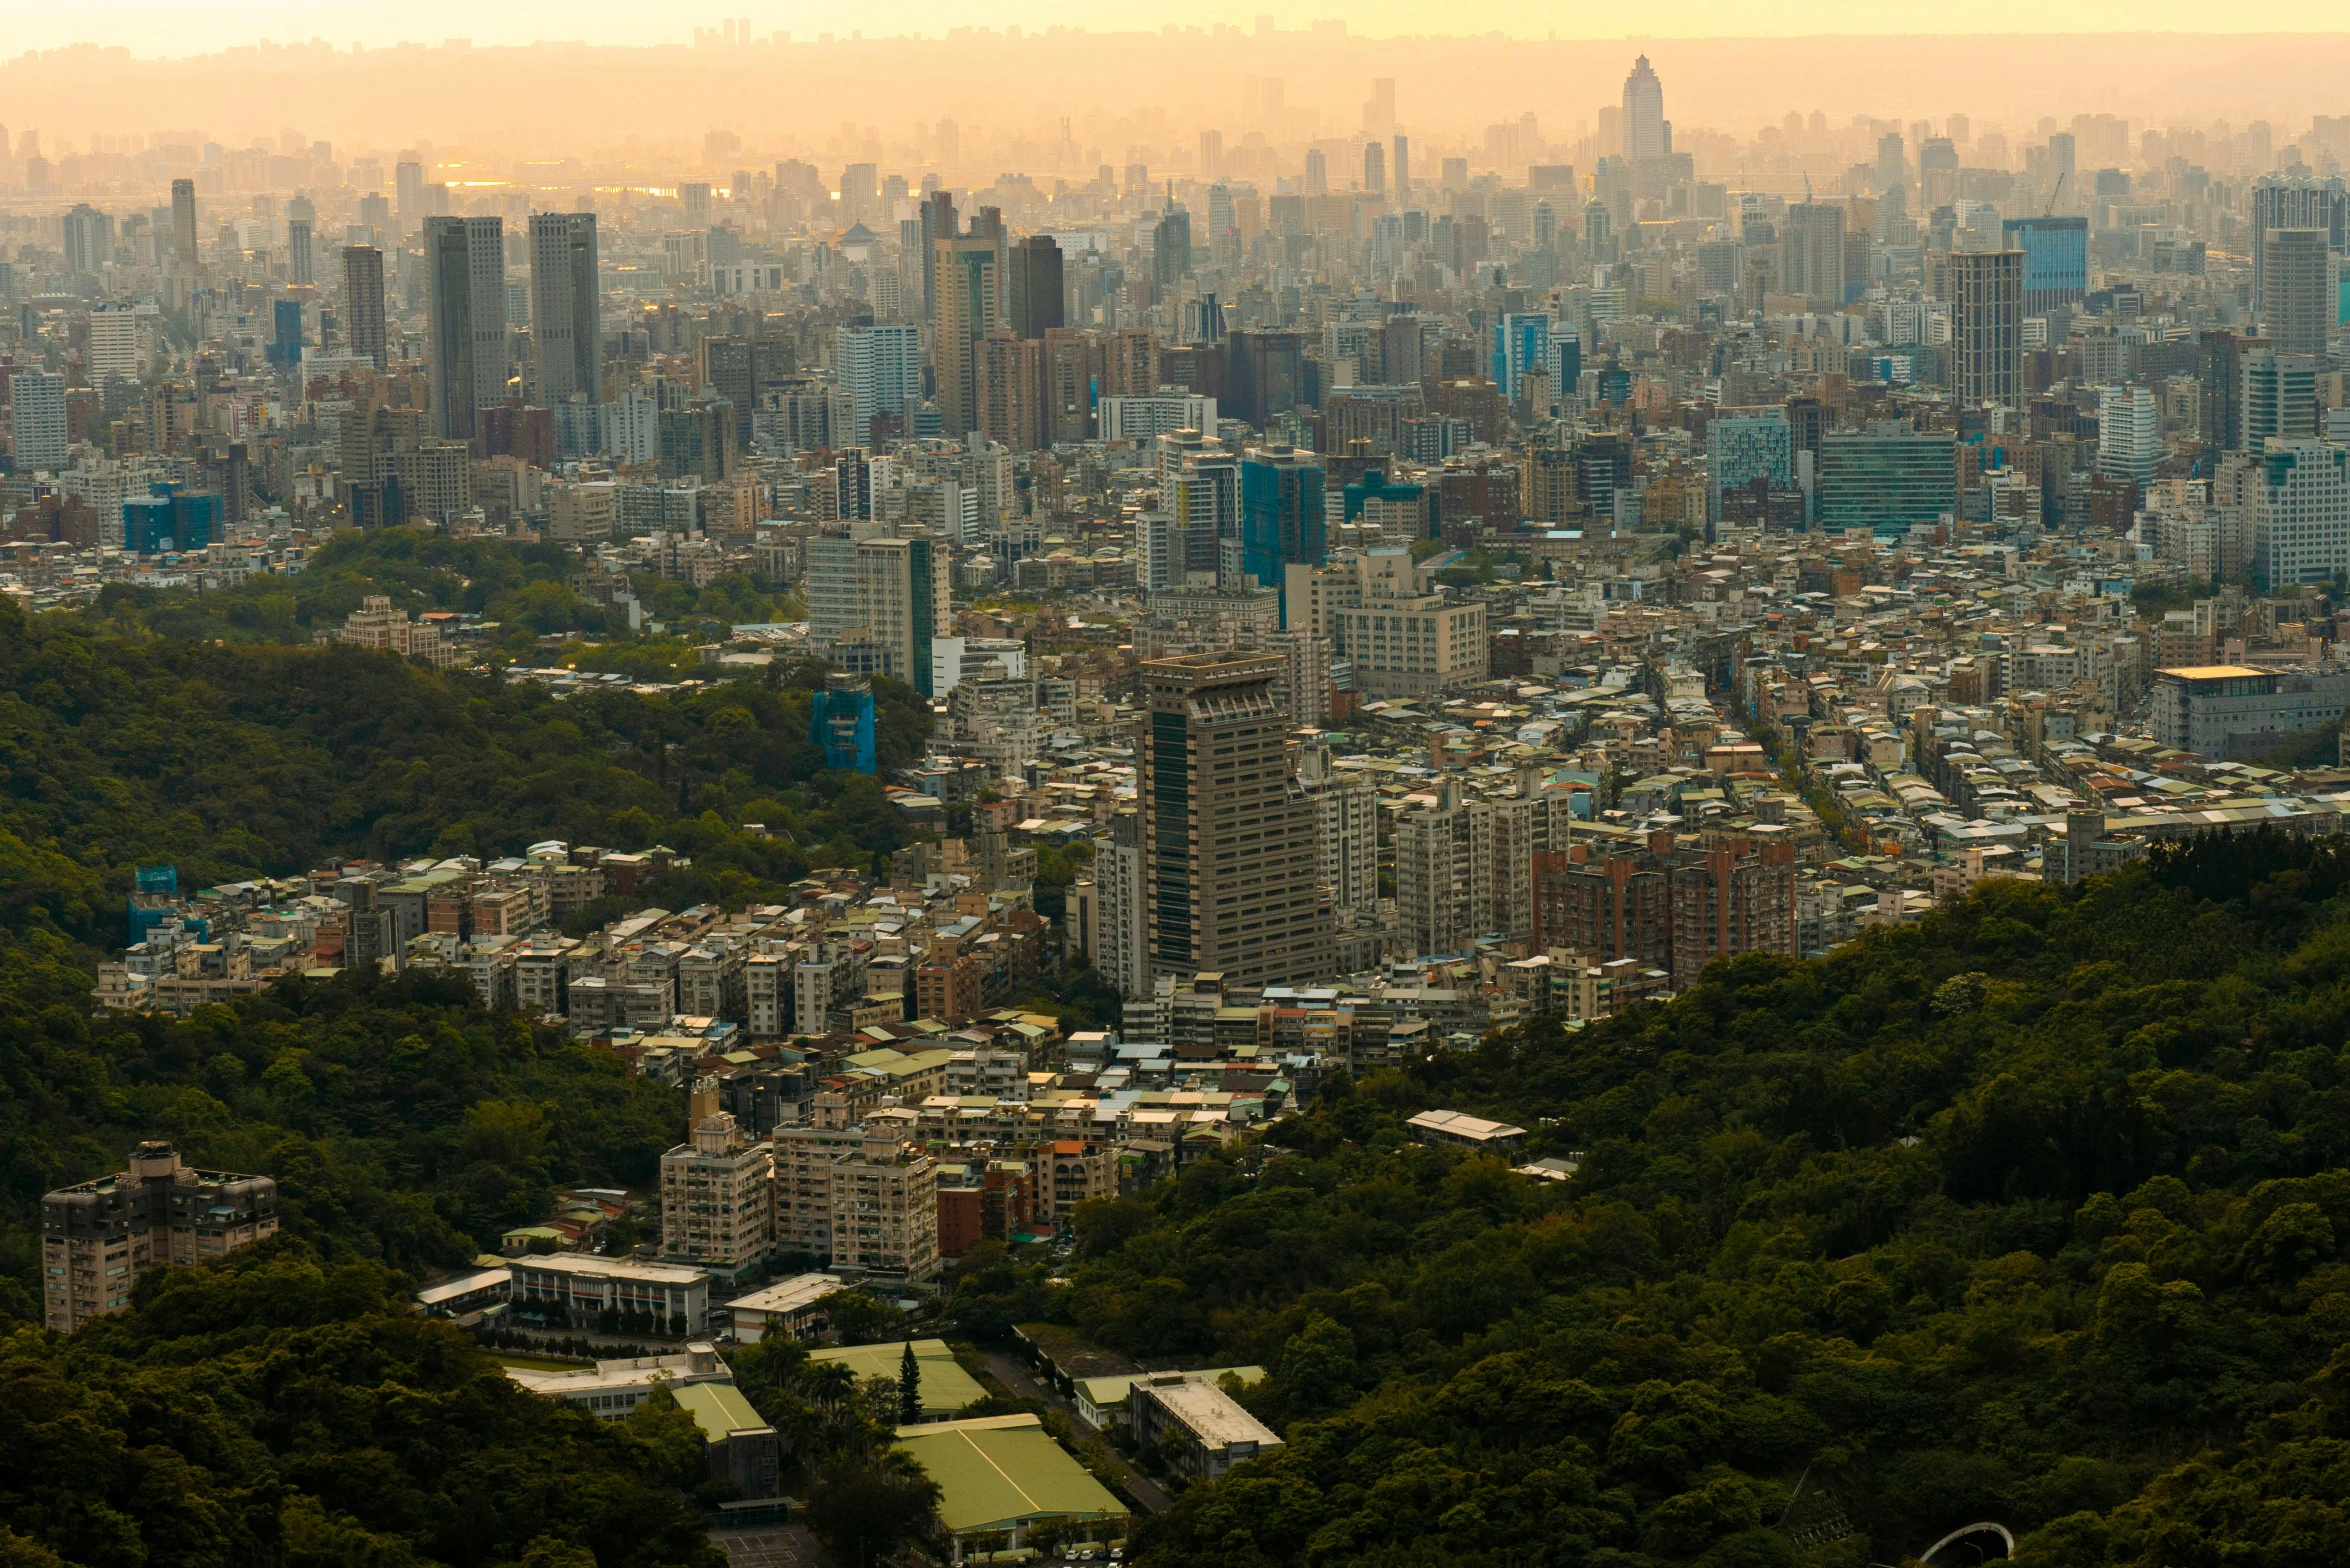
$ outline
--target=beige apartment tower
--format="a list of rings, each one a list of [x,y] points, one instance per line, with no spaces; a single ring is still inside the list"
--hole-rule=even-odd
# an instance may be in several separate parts
[[[662,1257],[722,1271],[739,1270],[768,1257],[777,1247],[777,1220],[773,1149],[768,1144],[747,1141],[733,1115],[718,1109],[714,1080],[696,1083],[691,1094],[691,1133],[689,1141],[666,1152],[660,1162]]]
[[[1236,983],[1307,983],[1327,976],[1334,961],[1334,921],[1320,874],[1320,823],[1316,807],[1293,773],[1287,738],[1290,725],[1274,689],[1284,670],[1278,655],[1191,654],[1143,663],[1149,710],[1139,798],[1144,831],[1151,969],[1185,978],[1211,970]]]

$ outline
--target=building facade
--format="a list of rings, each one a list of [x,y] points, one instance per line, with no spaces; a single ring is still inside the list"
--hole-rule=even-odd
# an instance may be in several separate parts
[[[127,1310],[135,1280],[151,1269],[171,1264],[192,1265],[216,1260],[277,1233],[277,1188],[270,1177],[198,1170],[187,1165],[169,1142],[149,1141],[135,1148],[125,1171],[50,1192],[41,1200],[44,1325],[61,1333],[76,1330],[94,1318]]]

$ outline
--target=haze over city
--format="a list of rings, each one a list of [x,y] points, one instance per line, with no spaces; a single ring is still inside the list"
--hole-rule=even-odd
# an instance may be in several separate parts
[[[13,22],[0,100],[0,1564],[411,1563],[421,1568],[939,1568],[971,1562],[1150,1568],[1978,1568],[2350,1563],[2350,969],[2350,39],[2292,7],[1670,8],[1555,17],[1528,5],[1102,19],[1057,2],[979,19],[931,2],[698,18],[611,3],[341,11],[100,3]]]

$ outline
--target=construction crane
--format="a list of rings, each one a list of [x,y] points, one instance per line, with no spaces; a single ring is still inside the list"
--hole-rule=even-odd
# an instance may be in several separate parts
[[[2071,171],[2061,171],[2058,176],[2055,184],[2052,188],[2043,214],[2044,218],[2052,217],[2053,213],[2053,208],[2060,194],[2065,179]]]

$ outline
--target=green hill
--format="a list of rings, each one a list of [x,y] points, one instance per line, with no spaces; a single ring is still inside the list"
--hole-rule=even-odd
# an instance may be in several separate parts
[[[2077,891],[1995,881],[1966,904],[1807,963],[1755,956],[1718,964],[1683,998],[1572,1034],[1548,1021],[1331,1092],[1308,1114],[1144,1197],[1089,1206],[1065,1286],[991,1254],[959,1282],[957,1307],[971,1326],[1056,1319],[1133,1355],[1262,1362],[1275,1374],[1247,1400],[1288,1439],[1284,1450],[1192,1491],[1140,1533],[1145,1564],[1889,1564],[1976,1520],[2007,1524],[2038,1565],[2350,1562],[2350,1270],[2349,851],[2266,838],[2208,843]],[[1555,1186],[1405,1140],[1401,1119],[1433,1105],[1491,1114],[1532,1130],[1532,1155],[1577,1154],[1576,1179]]]

